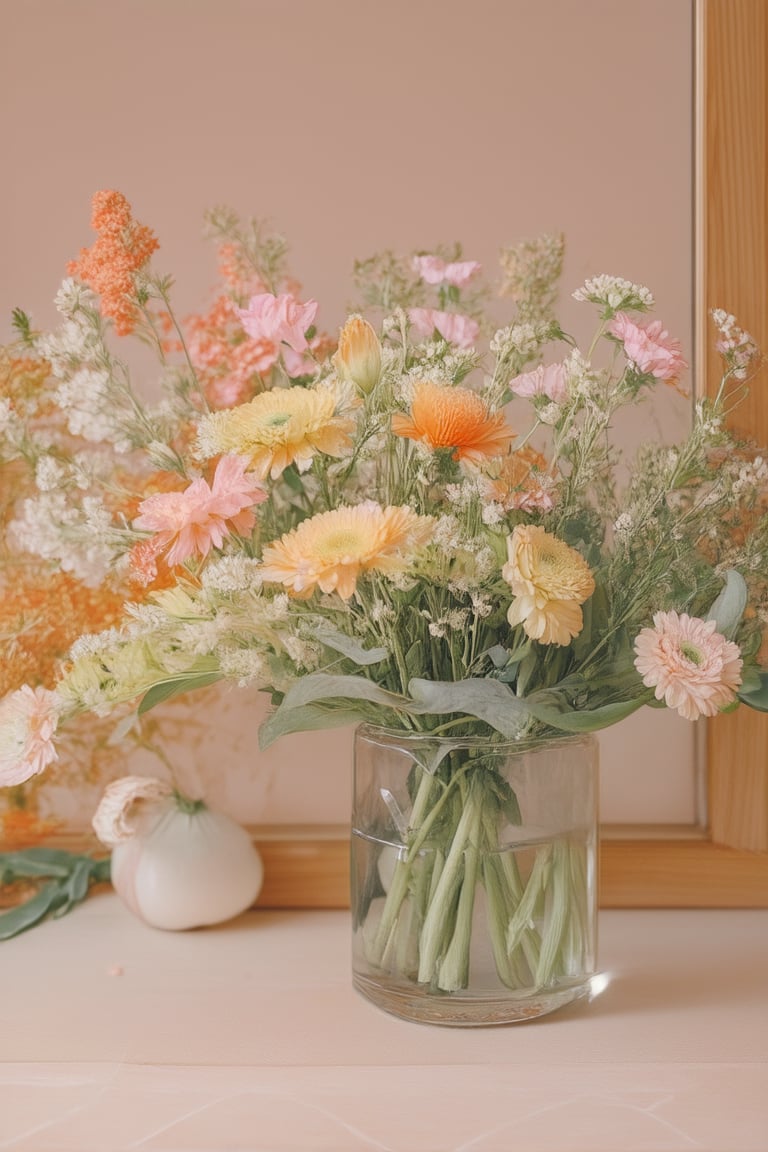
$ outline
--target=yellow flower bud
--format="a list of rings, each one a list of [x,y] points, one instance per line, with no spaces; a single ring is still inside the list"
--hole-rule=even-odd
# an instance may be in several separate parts
[[[381,372],[381,345],[371,324],[358,315],[352,315],[347,321],[340,333],[338,348],[333,360],[337,373],[343,380],[352,382],[364,394],[369,394],[378,384]]]

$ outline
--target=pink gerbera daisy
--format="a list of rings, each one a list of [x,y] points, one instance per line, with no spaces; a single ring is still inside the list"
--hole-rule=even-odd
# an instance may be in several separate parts
[[[655,613],[654,628],[643,628],[635,640],[635,665],[646,686],[655,688],[655,696],[686,719],[695,720],[702,716],[710,717],[734,701],[736,690],[741,682],[742,660],[738,646],[716,631],[716,623],[672,611]]]

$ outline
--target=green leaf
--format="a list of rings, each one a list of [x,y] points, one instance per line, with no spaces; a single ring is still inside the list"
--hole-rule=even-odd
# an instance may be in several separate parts
[[[53,881],[38,892],[34,897],[17,907],[0,914],[0,941],[7,940],[32,927],[41,921],[62,902],[61,890],[59,882]]]
[[[409,677],[416,674],[420,670],[424,669],[423,643],[419,639],[411,645],[406,654],[405,659],[405,663],[406,671]]]
[[[304,729],[304,720],[312,718],[320,719],[318,710],[299,711],[319,701],[345,701],[333,706],[334,719],[326,723],[315,723],[313,727],[331,727],[359,721],[367,716],[365,710],[349,706],[349,701],[360,700],[404,711],[410,702],[406,698],[380,688],[376,683],[361,676],[340,675],[318,672],[305,676],[293,684],[274,713],[262,724],[259,737],[260,747],[265,748],[281,735]],[[330,714],[326,709],[324,715]]]
[[[334,706],[326,707],[311,704],[294,708],[284,712],[278,710],[266,718],[260,726],[258,736],[260,750],[264,751],[281,736],[303,731],[322,730],[360,723],[368,718],[363,710],[352,707]]]
[[[520,663],[517,677],[516,688],[520,696],[524,696],[530,677],[537,671],[539,662],[537,653],[532,648],[526,655]]]
[[[717,631],[728,639],[733,639],[746,607],[748,598],[748,591],[746,583],[740,573],[730,568],[726,573],[726,584],[710,608],[706,619],[715,621]]]
[[[202,672],[200,673],[186,673],[161,682],[150,688],[139,703],[137,711],[138,716],[142,716],[153,708],[169,699],[193,690],[205,687],[217,682],[222,678],[220,672]]]
[[[33,344],[33,337],[30,318],[22,309],[17,307],[12,310],[12,325],[18,336],[24,344],[29,345]]]
[[[87,858],[81,858],[75,862],[67,882],[62,888],[62,893],[66,901],[52,913],[57,918],[63,916],[76,904],[82,901],[87,894],[91,878],[91,860]]]
[[[510,654],[507,648],[500,645],[494,645],[485,653],[490,659],[496,669],[503,669],[507,664]]]
[[[535,694],[525,699],[531,713],[539,721],[557,729],[575,734],[595,731],[611,726],[637,710],[648,702],[648,694],[644,694],[632,700],[611,703],[592,709],[566,709],[561,710],[537,703]]]
[[[344,655],[360,666],[367,666],[379,663],[387,658],[389,654],[387,649],[382,647],[367,649],[354,639],[337,630],[327,626],[322,626],[313,630],[313,636],[325,646]]]
[[[318,672],[303,677],[292,685],[286,693],[280,708],[288,709],[320,700],[333,698],[366,700],[378,704],[400,709],[407,707],[409,702],[407,698],[381,688],[373,681],[361,676],[347,675],[336,675]]]
[[[51,877],[50,881],[25,903],[0,915],[0,940],[8,939],[32,927],[51,914],[56,918],[66,914],[86,897],[91,883],[109,881],[112,863],[109,858],[96,860],[86,855],[78,855],[60,850],[33,848],[14,853],[0,854],[0,878],[4,884],[20,878]]]
[[[443,714],[455,712],[475,716],[509,738],[515,738],[520,735],[529,716],[526,704],[512,693],[510,689],[497,680],[486,678],[472,678],[460,681],[433,681],[422,679],[412,679],[409,684],[409,690],[414,702],[408,710],[414,713]]]
[[[0,875],[5,883],[15,878],[57,877],[64,878],[69,874],[71,854],[53,850],[30,849],[21,852],[0,854]]]
[[[747,706],[762,712],[768,712],[768,672],[754,670],[750,670],[750,685],[748,689],[744,688],[737,692],[737,697]],[[755,673],[760,685],[755,688],[751,687]]]
[[[305,486],[302,478],[295,467],[292,465],[282,471],[280,478],[293,492],[302,493]]]

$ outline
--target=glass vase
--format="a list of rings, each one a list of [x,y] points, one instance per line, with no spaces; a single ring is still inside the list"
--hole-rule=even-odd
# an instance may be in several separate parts
[[[596,963],[597,815],[597,740],[592,736],[562,737],[524,743],[487,737],[451,739],[362,727],[356,732],[352,848],[353,979],[357,991],[384,1010],[409,1020],[450,1025],[484,1025],[530,1020],[588,994]]]

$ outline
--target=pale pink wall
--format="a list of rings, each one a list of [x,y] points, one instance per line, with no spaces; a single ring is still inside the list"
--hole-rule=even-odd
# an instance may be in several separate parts
[[[302,0],[27,0],[2,6],[1,30],[6,52],[0,79],[4,117],[4,174],[0,186],[0,338],[8,336],[10,307],[21,304],[41,325],[53,321],[52,298],[67,262],[89,238],[89,199],[95,188],[119,187],[162,240],[156,265],[177,277],[176,303],[182,313],[202,304],[214,274],[213,252],[200,238],[202,212],[217,202],[273,221],[291,240],[296,274],[321,304],[320,323],[332,330],[342,319],[353,259],[388,246],[403,250],[461,239],[468,256],[492,264],[498,245],[548,230],[563,230],[569,241],[564,283],[569,291],[590,275],[606,270],[653,286],[665,324],[691,346],[691,0]],[[301,753],[274,749],[266,764],[232,746],[230,778],[220,786],[228,802],[253,819],[344,819],[347,805],[348,734],[312,736],[328,763],[302,776]],[[621,774],[623,732],[609,734],[606,746],[605,809],[616,818],[691,818],[691,732],[668,723],[655,737],[645,720],[628,742],[656,741],[645,756],[639,794]],[[669,431],[673,408],[670,397],[647,419],[650,433]],[[673,789],[659,810],[649,759]],[[241,703],[235,725],[252,747],[251,723]],[[572,303],[563,308],[566,325],[580,322],[585,313]],[[190,759],[201,772],[211,751]]]

